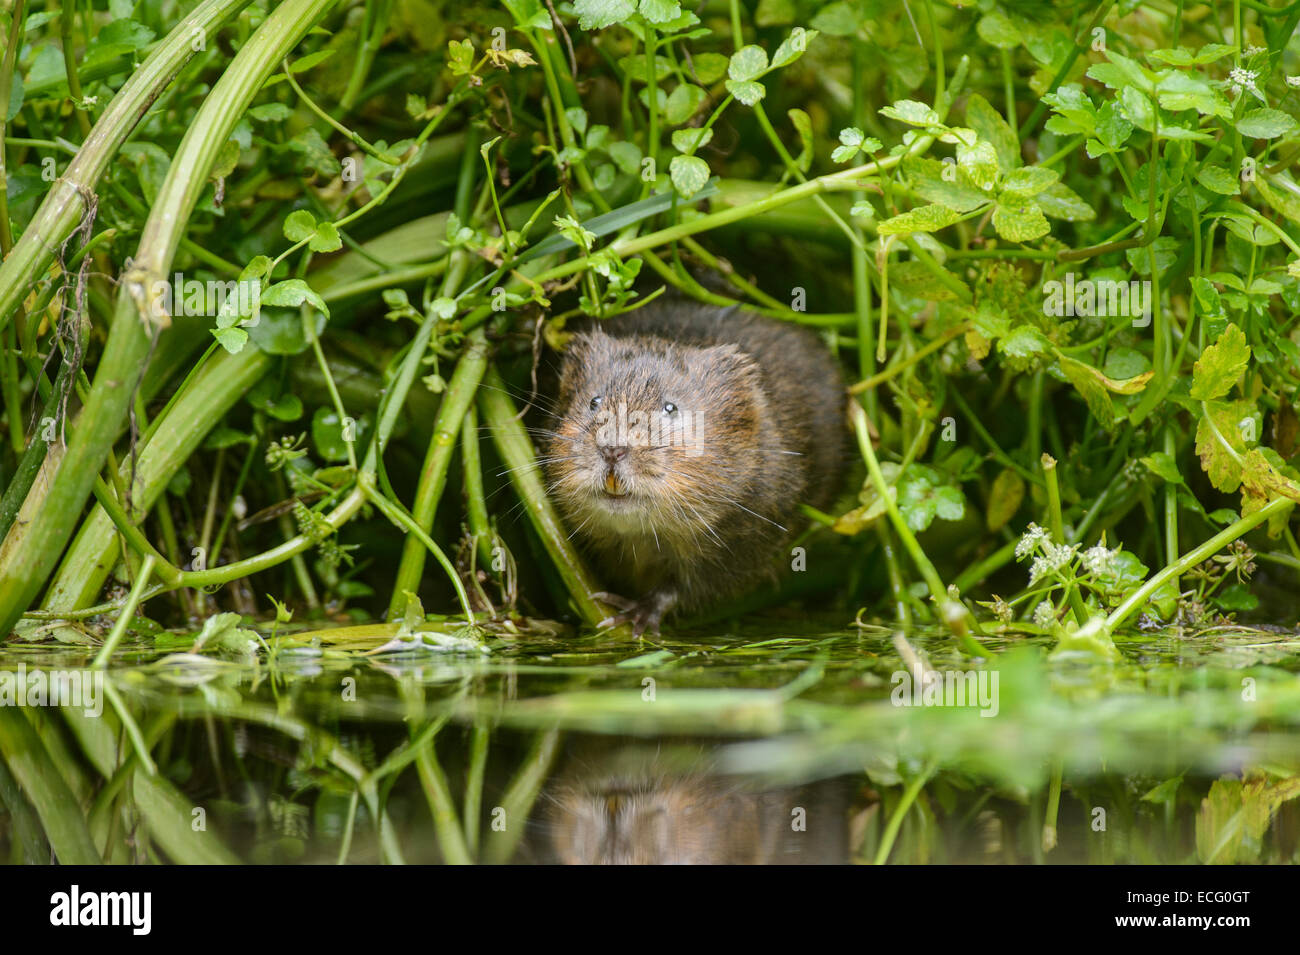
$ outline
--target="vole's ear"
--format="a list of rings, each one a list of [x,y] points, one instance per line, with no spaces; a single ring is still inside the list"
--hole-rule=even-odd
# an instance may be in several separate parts
[[[593,356],[598,355],[609,346],[610,337],[599,330],[579,332],[571,336],[562,353],[560,391],[563,397],[571,397],[574,391],[586,388],[587,371],[591,368]]]
[[[751,357],[734,344],[728,343],[699,349],[693,356],[696,371],[705,375],[715,382],[723,378],[737,386],[751,386],[756,387],[760,384],[758,367]]]

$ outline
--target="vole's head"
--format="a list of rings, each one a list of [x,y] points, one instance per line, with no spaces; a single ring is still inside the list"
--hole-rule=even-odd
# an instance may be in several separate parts
[[[692,537],[741,495],[759,456],[747,452],[757,449],[764,406],[758,367],[734,345],[689,346],[652,336],[612,337],[598,330],[573,337],[560,376],[556,425],[547,454],[547,471],[558,503],[572,522],[592,521],[590,530],[679,532]]]

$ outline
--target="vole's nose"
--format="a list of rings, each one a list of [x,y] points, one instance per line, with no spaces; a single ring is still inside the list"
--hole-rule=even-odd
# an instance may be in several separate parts
[[[607,464],[612,465],[625,458],[629,449],[625,446],[601,446],[597,449]]]

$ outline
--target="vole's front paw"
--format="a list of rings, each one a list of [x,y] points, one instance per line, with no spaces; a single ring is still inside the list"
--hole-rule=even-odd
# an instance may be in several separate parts
[[[648,630],[654,635],[659,636],[662,618],[675,603],[675,595],[661,591],[653,591],[640,600],[634,600],[608,592],[594,593],[594,597],[616,607],[620,612],[599,622],[598,626],[602,628],[617,626],[624,623],[632,623],[633,635],[639,637]]]

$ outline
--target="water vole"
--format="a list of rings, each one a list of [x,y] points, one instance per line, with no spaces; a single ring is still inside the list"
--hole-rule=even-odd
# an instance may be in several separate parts
[[[597,573],[626,596],[605,595],[622,612],[608,622],[632,622],[635,633],[658,629],[663,616],[674,608],[691,612],[740,594],[774,574],[778,552],[801,525],[800,503],[826,509],[839,489],[846,440],[844,387],[837,362],[815,335],[803,328],[734,310],[668,301],[598,324],[570,340],[560,371],[555,404],[557,420],[548,437],[543,461],[556,503],[574,533],[595,558]]]

